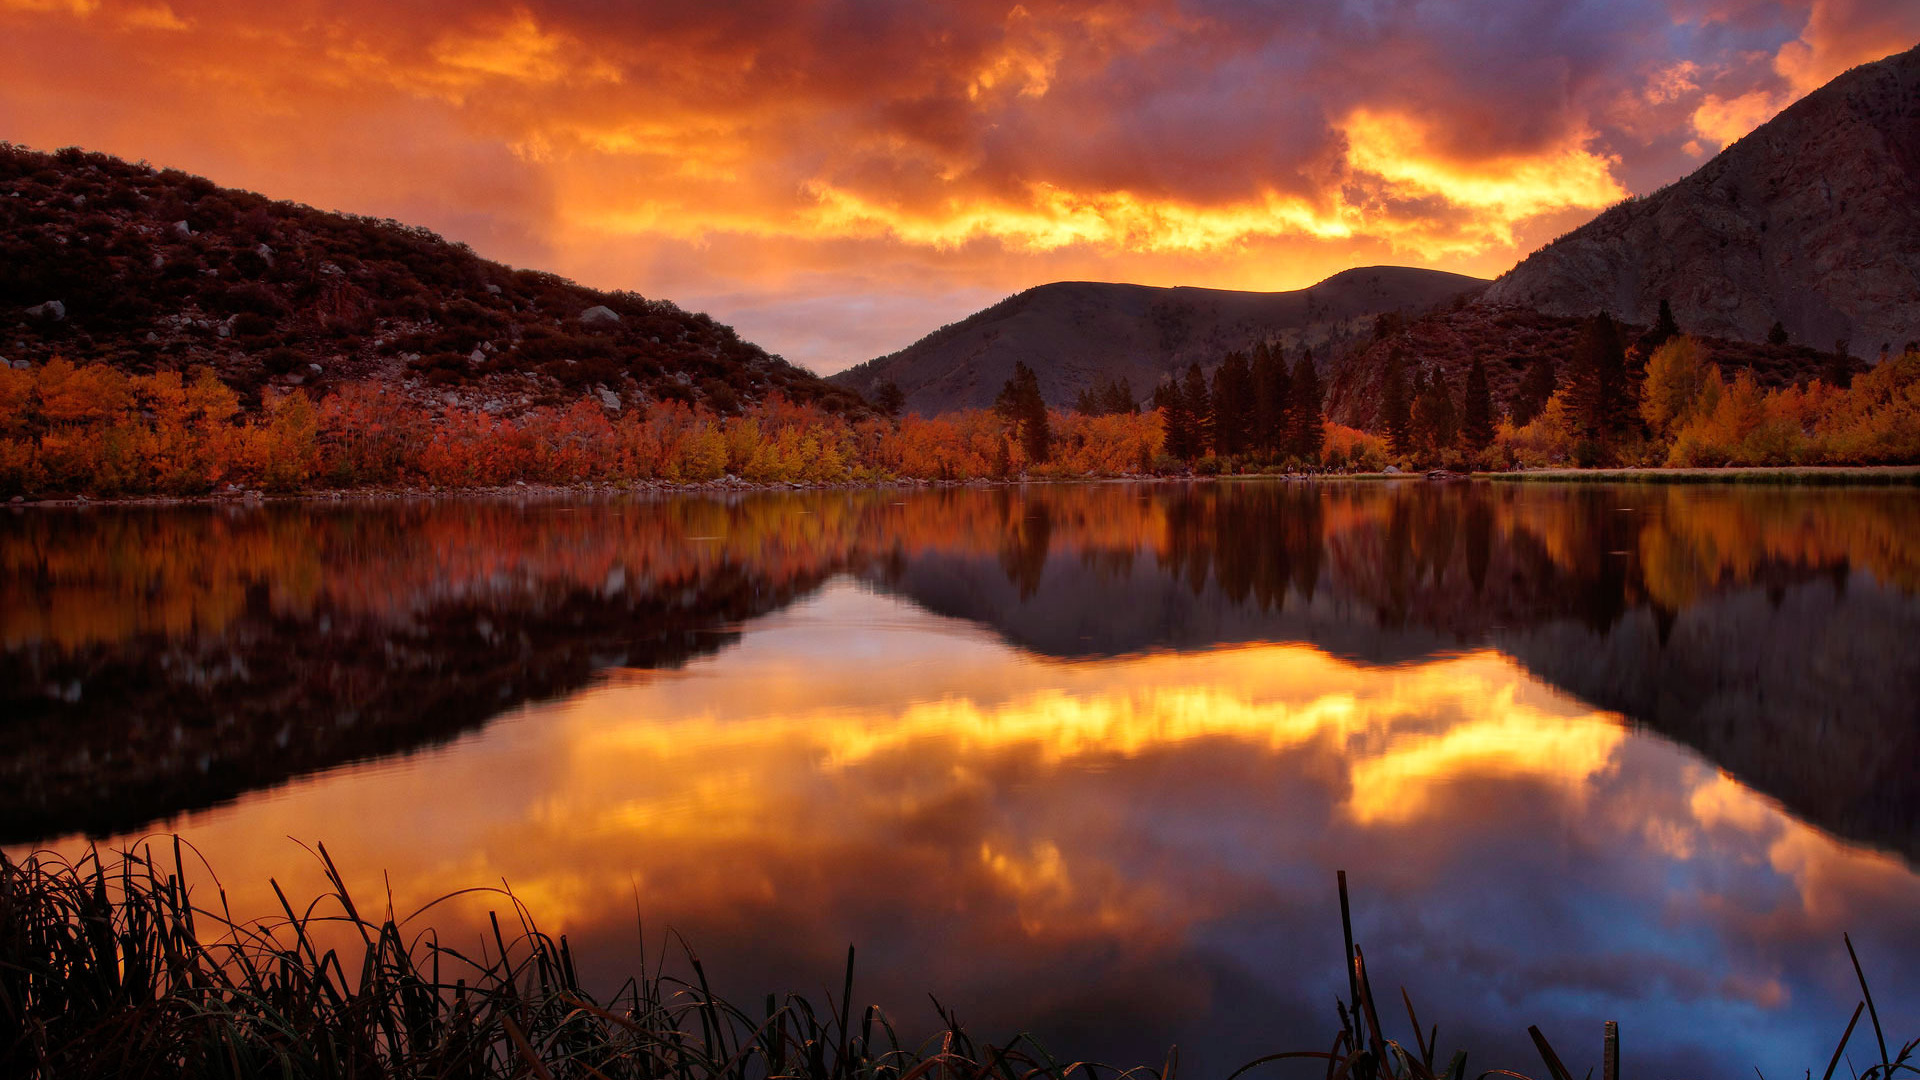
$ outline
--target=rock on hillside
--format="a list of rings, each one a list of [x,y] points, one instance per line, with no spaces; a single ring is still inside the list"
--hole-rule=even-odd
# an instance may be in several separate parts
[[[1100,380],[1126,378],[1141,400],[1164,375],[1195,362],[1210,369],[1228,352],[1264,340],[1294,349],[1309,344],[1323,358],[1365,339],[1377,314],[1422,311],[1474,292],[1486,283],[1480,279],[1415,268],[1378,267],[1349,270],[1305,290],[1271,293],[1066,281],[1035,287],[937,331],[905,349],[829,377],[830,381],[870,396],[888,380],[902,389],[909,409],[928,415],[957,408],[990,406],[1019,361],[1035,369],[1048,403],[1069,406],[1081,390]]]
[[[1825,349],[1844,337],[1856,355],[1869,355],[1920,336],[1920,52],[1919,48],[1851,70],[1738,141],[1686,178],[1652,195],[1621,204],[1538,252],[1498,279],[1485,293],[1486,302],[1529,307],[1554,314],[1587,315],[1604,308],[1634,322],[1650,323],[1665,296],[1682,324],[1704,334],[1761,341],[1777,319],[1796,341]]]
[[[46,155],[0,143],[0,357],[13,364],[41,363],[57,355],[78,361],[99,360],[135,372],[208,365],[250,400],[268,385],[303,385],[312,391],[343,380],[373,380],[422,402],[510,413],[535,404],[577,400],[589,392],[613,405],[674,398],[723,410],[776,393],[842,410],[864,408],[858,398],[753,345],[709,317],[627,292],[600,293],[552,275],[502,266],[418,227],[318,210],[218,186],[206,179],[71,149]]]

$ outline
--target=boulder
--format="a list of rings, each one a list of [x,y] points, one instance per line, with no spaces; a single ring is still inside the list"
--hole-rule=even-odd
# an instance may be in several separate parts
[[[172,231],[178,236],[183,239],[192,237],[194,233],[188,221],[184,220],[180,220],[175,222],[172,226]]]
[[[502,290],[500,286],[496,284],[487,284],[484,289],[489,295],[498,296],[502,294]]]
[[[65,321],[66,313],[66,308],[63,302],[59,300],[52,300],[26,309],[25,314],[33,318],[53,322]]]
[[[592,327],[614,326],[620,324],[622,320],[618,313],[603,305],[598,305],[587,309],[580,314],[579,319],[582,325]]]
[[[616,412],[621,409],[622,403],[618,394],[605,387],[598,387],[595,392],[605,408]]]

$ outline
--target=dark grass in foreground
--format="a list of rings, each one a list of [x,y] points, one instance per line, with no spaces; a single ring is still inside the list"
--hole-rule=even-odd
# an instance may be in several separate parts
[[[1476,478],[1513,482],[1558,482],[1677,484],[1750,484],[1816,486],[1920,486],[1920,466],[1794,466],[1776,467],[1609,469],[1537,469],[1520,471],[1475,473]]]
[[[873,1006],[854,1012],[852,951],[841,995],[819,1008],[802,996],[770,997],[752,1010],[716,999],[690,948],[691,981],[642,972],[601,1001],[581,987],[567,942],[541,934],[512,894],[492,889],[513,912],[511,937],[494,917],[491,937],[472,953],[443,944],[431,930],[407,930],[415,918],[369,917],[356,906],[324,848],[317,852],[333,890],[299,909],[274,885],[284,913],[276,919],[237,923],[216,883],[217,907],[200,905],[187,889],[179,840],[164,863],[148,849],[68,863],[44,854],[16,862],[0,854],[0,1076],[45,1079],[104,1077],[632,1078],[682,1080],[1174,1080],[1178,1058],[1129,1070],[1055,1058],[1028,1035],[997,1045],[975,1042],[942,1010],[946,1030],[923,1045],[902,1048],[890,1023]],[[1353,942],[1343,872],[1339,893],[1349,963],[1347,999],[1336,1001],[1328,1048],[1277,1053],[1251,1061],[1230,1076],[1274,1073],[1328,1080],[1468,1080],[1465,1052],[1436,1067],[1437,1029],[1422,1029],[1404,989],[1399,996],[1414,1034],[1413,1049],[1386,1036],[1362,952]],[[1908,1060],[1920,1039],[1891,1056],[1868,995],[1850,1022],[1823,1080],[1830,1080],[1864,1010],[1872,1019],[1878,1060],[1859,1080],[1892,1080],[1895,1072],[1920,1073]],[[1574,1080],[1542,1033],[1533,1030],[1549,1080]],[[1608,1024],[1602,1080],[1620,1077],[1617,1032]],[[1521,1077],[1521,1073],[1493,1070],[1476,1075]]]

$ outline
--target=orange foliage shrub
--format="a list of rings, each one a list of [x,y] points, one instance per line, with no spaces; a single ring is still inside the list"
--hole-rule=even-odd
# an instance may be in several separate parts
[[[1349,468],[1365,471],[1380,471],[1389,463],[1389,447],[1383,437],[1341,424],[1329,422],[1324,425],[1326,433],[1322,453],[1322,463],[1333,468]]]
[[[591,397],[509,418],[464,409],[426,410],[372,385],[348,385],[316,403],[302,391],[268,392],[258,412],[243,416],[235,394],[207,369],[128,377],[107,367],[56,360],[34,370],[0,369],[0,493],[79,492],[92,494],[199,493],[230,484],[294,492],[312,486],[415,484],[462,488],[530,481],[701,482],[730,475],[753,482],[838,483],[906,478],[951,481],[1022,476],[1071,478],[1136,474],[1167,463],[1160,412],[1098,416],[1053,412],[1051,460],[1034,464],[1000,415],[972,409],[931,418],[849,420],[814,406],[772,399],[727,419],[673,400],[612,413]],[[1908,353],[1859,376],[1849,391],[1819,383],[1768,391],[1744,373],[1728,381],[1683,343],[1659,353],[1649,380],[1660,400],[1645,414],[1656,440],[1601,448],[1617,460],[1648,460],[1680,465],[1920,462],[1920,353]],[[1536,420],[1518,429],[1503,421],[1482,465],[1569,466],[1595,450],[1578,438],[1564,395],[1556,394]],[[1379,469],[1390,459],[1381,437],[1329,422],[1321,462],[1337,468]],[[1208,457],[1195,467],[1225,469],[1235,462]]]

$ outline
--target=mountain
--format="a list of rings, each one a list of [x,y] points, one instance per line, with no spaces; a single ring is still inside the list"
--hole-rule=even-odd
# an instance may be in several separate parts
[[[207,365],[251,401],[268,385],[302,385],[316,394],[339,381],[371,380],[422,402],[504,411],[573,400],[592,390],[606,403],[675,399],[725,410],[775,393],[839,410],[864,408],[858,398],[750,343],[708,316],[627,292],[601,293],[550,274],[493,263],[420,227],[320,210],[215,185],[207,179],[72,149],[46,155],[0,142],[0,360],[23,366],[57,357],[105,362],[135,373]]]
[[[1059,282],[1030,289],[929,335],[905,349],[830,376],[828,381],[870,396],[888,380],[904,391],[907,408],[928,415],[964,407],[990,407],[1018,361],[1035,368],[1045,400],[1060,407],[1070,405],[1081,390],[1100,380],[1125,378],[1142,400],[1161,377],[1195,362],[1210,368],[1227,352],[1264,340],[1295,348],[1309,344],[1322,359],[1366,339],[1379,314],[1419,312],[1472,293],[1485,285],[1484,280],[1438,271],[1399,267],[1372,267],[1347,270],[1307,289],[1270,293],[1088,282]]]
[[[1589,315],[1604,308],[1632,322],[1650,323],[1662,298],[1669,298],[1680,325],[1695,333],[1760,342],[1777,319],[1794,340],[1823,349],[1847,338],[1855,355],[1870,355],[1920,337],[1920,47],[1852,70],[1809,95],[1723,151],[1691,175],[1651,195],[1622,203],[1539,251],[1498,279],[1484,294],[1484,301],[1563,315]]]

